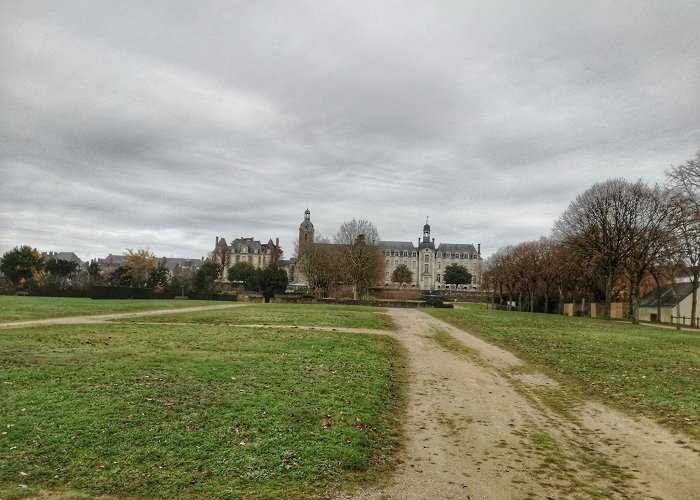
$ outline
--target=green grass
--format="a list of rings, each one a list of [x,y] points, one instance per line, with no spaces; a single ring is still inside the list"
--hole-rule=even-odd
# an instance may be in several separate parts
[[[204,311],[184,314],[166,314],[141,318],[130,318],[129,322],[149,322],[192,323],[242,325],[276,325],[301,326],[378,329],[393,329],[390,319],[381,309],[363,306],[327,305],[322,304],[312,305],[282,304],[251,304],[244,307],[234,308],[227,310]]]
[[[16,321],[86,315],[134,312],[157,309],[168,309],[199,306],[203,305],[226,304],[220,301],[172,300],[141,300],[137,299],[109,300],[95,300],[83,298],[36,297],[30,296],[0,296],[0,322]]]
[[[700,334],[585,318],[488,310],[475,306],[462,309],[433,309],[426,311],[437,317],[484,338],[515,353],[524,360],[588,397],[598,399],[624,410],[649,416],[674,429],[684,431],[700,439]]]
[[[404,354],[395,339],[383,336],[283,329],[253,329],[214,324],[166,325],[113,323],[71,326],[60,325],[0,331],[0,498],[26,497],[39,494],[147,498],[305,498],[325,495],[328,489],[372,479],[385,472],[400,441],[400,428],[403,412]],[[250,322],[262,323],[266,308],[251,308],[260,312]],[[339,313],[337,324],[346,321]]]

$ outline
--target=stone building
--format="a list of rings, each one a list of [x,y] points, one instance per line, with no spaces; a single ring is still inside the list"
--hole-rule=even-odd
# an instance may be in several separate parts
[[[423,230],[423,237],[419,238],[417,247],[412,241],[380,241],[378,245],[384,254],[385,274],[383,282],[384,286],[392,286],[391,277],[394,270],[401,264],[405,264],[412,273],[413,282],[407,286],[423,290],[458,289],[477,290],[481,280],[482,260],[480,253],[480,245],[466,244],[441,243],[436,247],[434,238],[431,239],[431,229],[426,220]],[[456,264],[464,266],[472,275],[472,283],[468,285],[448,285],[444,283],[444,270],[450,264]],[[299,228],[299,256],[303,255],[304,249],[314,243],[314,226],[310,219],[310,212],[307,208],[304,218]],[[293,279],[298,282],[304,282],[303,273],[296,271]]]
[[[480,244],[475,248],[473,244],[440,243],[436,247],[435,238],[431,238],[431,228],[427,221],[423,228],[423,237],[419,238],[417,247],[413,242],[401,241],[380,241],[379,245],[385,255],[385,274],[384,285],[391,285],[391,277],[394,270],[401,264],[406,265],[412,273],[413,281],[409,286],[422,290],[459,289],[477,290],[481,279],[482,259],[480,253]],[[451,264],[456,264],[465,267],[472,274],[472,283],[468,285],[447,285],[444,281],[444,274],[446,267]]]
[[[217,236],[214,249],[211,255],[212,260],[217,263],[222,265],[222,280],[226,281],[228,278],[228,268],[240,262],[245,262],[251,264],[255,269],[265,268],[274,262],[278,261],[281,255],[281,250],[277,239],[275,243],[270,239],[267,243],[263,243],[250,237],[242,237],[234,239],[231,244],[227,244],[226,240]]]

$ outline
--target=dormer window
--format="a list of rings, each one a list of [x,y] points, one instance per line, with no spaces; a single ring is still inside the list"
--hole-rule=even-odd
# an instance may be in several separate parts
[[[459,259],[460,258],[460,254],[459,253],[455,253],[454,257],[455,259]]]
[[[407,251],[403,251],[403,256],[406,257],[408,256],[408,252]]]

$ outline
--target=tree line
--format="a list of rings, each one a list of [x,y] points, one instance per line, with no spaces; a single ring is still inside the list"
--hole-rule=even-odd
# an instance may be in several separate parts
[[[24,244],[4,253],[0,261],[0,290],[10,294],[17,291],[86,290],[95,285],[106,285],[142,288],[184,296],[191,292],[211,294],[223,291],[221,279],[222,265],[209,259],[198,267],[177,265],[171,270],[148,249],[126,250],[123,264],[109,273],[101,273],[98,261],[93,259],[85,268],[80,268],[77,262],[68,261],[50,256],[46,257],[36,249]],[[287,273],[274,264],[264,269],[254,269],[252,264],[241,281],[245,290],[263,293],[267,298],[285,291],[287,286]]]
[[[641,180],[631,182],[624,179],[611,179],[595,184],[579,195],[555,221],[550,236],[501,248],[485,261],[483,279],[493,291],[493,301],[509,308],[515,307],[520,310],[562,313],[564,301],[581,303],[582,310],[592,302],[603,302],[605,306],[604,318],[611,318],[611,305],[614,300],[629,300],[631,321],[638,323],[640,294],[644,284],[655,286],[659,294],[661,284],[669,284],[675,296],[677,280],[684,278],[692,282],[692,325],[697,326],[696,298],[700,274],[700,151],[696,157],[668,170],[666,184],[650,186]]]

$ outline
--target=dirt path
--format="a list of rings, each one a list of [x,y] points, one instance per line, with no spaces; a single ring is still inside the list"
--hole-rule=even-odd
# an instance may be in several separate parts
[[[63,317],[18,321],[0,323],[0,329],[30,327],[46,325],[57,325],[86,324],[103,322],[118,319],[166,314],[173,313],[185,313],[245,306],[245,303],[228,304],[177,308],[163,309],[122,313],[115,313],[95,315]]]
[[[516,357],[479,339],[416,310],[395,310],[389,311],[399,329],[397,336],[409,351],[411,376],[406,429],[407,439],[404,456],[396,474],[381,488],[338,495],[343,499],[429,499],[615,498],[700,499],[700,455],[679,441],[689,438],[672,434],[647,419],[629,417],[599,404],[588,403],[569,409],[554,410],[543,401],[560,401],[563,392],[554,381],[536,373],[528,373]],[[469,353],[443,347],[436,340],[437,332],[447,333],[467,346]]]

